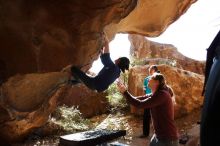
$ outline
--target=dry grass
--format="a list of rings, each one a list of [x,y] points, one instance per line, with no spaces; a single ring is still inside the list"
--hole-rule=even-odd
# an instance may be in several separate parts
[[[72,107],[60,106],[60,108],[59,106],[55,112],[54,112],[52,117],[50,121],[51,122],[59,126],[65,131],[71,132],[82,131],[87,130],[91,128],[92,124],[89,119],[84,119],[81,114],[77,107]]]

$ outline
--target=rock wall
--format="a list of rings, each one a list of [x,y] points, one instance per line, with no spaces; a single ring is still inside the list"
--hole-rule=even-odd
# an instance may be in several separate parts
[[[0,129],[1,133],[0,136],[1,141],[6,140],[11,142],[21,140],[29,134],[36,128],[43,126],[47,121],[51,112],[53,112],[57,106],[60,99],[66,94],[67,90],[65,83],[67,82],[66,74],[57,72],[51,72],[53,73],[36,74],[18,75],[11,78],[5,83],[1,86],[0,90],[1,95],[0,102],[0,110],[2,111],[0,115]]]
[[[175,67],[186,70],[201,74],[204,74],[205,66],[205,61],[199,61],[189,58],[185,56],[179,52],[178,51],[176,47],[170,44],[162,44],[155,42],[149,40],[143,36],[139,35],[129,35],[129,39],[131,43],[131,49],[130,47],[131,55],[138,60],[142,60],[143,65],[144,64],[168,64]]]
[[[123,19],[122,19],[117,23],[112,23],[105,27],[105,31],[106,31],[108,35],[112,37],[117,32],[127,33],[134,34],[140,34],[146,36],[156,36],[160,35],[163,31],[165,31],[168,26],[176,20],[184,13],[186,12],[186,11],[192,3],[196,2],[196,0],[184,0],[180,1],[176,0],[169,0],[163,1],[157,0],[151,1],[153,0],[138,0],[137,3],[136,7],[130,12],[128,16]]]
[[[178,18],[186,11],[195,0],[185,0],[181,1],[177,0],[170,0],[164,1],[156,0],[152,1],[148,0],[123,0],[119,1],[109,0],[82,0],[78,1],[46,0],[19,0],[15,1],[11,0],[0,0],[0,17],[1,21],[0,26],[0,60],[6,65],[6,78],[19,73],[49,72],[54,71],[58,71],[69,64],[73,64],[79,66],[83,66],[85,71],[89,69],[93,61],[97,59],[99,50],[102,48],[103,42],[103,30],[105,30],[110,40],[117,32],[132,33],[137,33],[149,36],[153,36],[158,35],[166,29],[170,23],[174,22]]]
[[[97,59],[98,53],[102,46],[103,28],[108,24],[112,22],[116,22],[128,15],[128,14],[136,5],[136,0],[124,0],[119,2],[104,0],[96,0],[88,1],[84,0],[78,1],[65,1],[59,0],[55,1],[51,0],[43,1],[45,0],[20,0],[16,1],[10,0],[1,0],[0,19],[1,17],[0,30],[0,45],[1,43],[0,58],[6,65],[7,69],[7,77],[18,73],[22,73],[45,72],[58,71],[69,64],[74,64],[79,66],[91,65],[92,62]],[[85,70],[90,67],[86,66]]]
[[[68,106],[79,106],[80,111],[84,117],[90,117],[99,114],[107,112],[108,108],[108,103],[105,97],[105,93],[98,93],[89,89],[81,84],[73,86],[67,84],[68,80],[66,73],[56,72],[51,73],[35,74],[17,75],[13,77],[9,78],[9,80],[1,86],[0,90],[1,95],[0,102],[0,109],[1,113],[0,118],[0,132],[1,130],[0,138],[9,141],[18,141],[23,139],[35,129],[40,127],[44,125],[47,121],[51,113],[55,110],[57,106],[65,104]]]
[[[177,118],[190,113],[193,110],[201,107],[203,103],[203,97],[201,96],[203,87],[204,76],[188,71],[168,66],[169,65],[159,65],[158,67],[161,72],[165,76],[167,84],[171,86],[171,87],[174,91],[176,101],[175,108],[175,117]],[[148,76],[148,67],[150,66],[141,66],[137,67],[133,67],[129,73],[129,78],[128,82],[129,86],[128,88],[131,93],[136,96],[143,95],[143,82],[145,77]],[[142,114],[143,110],[141,109],[137,109],[132,106],[131,111],[134,113],[138,114]]]
[[[70,87],[65,97],[64,96],[61,102],[60,100],[60,105],[64,104],[71,107],[72,106],[78,106],[79,109],[82,114],[83,117],[91,117],[96,115],[105,113],[108,111],[108,107],[110,106],[106,97],[107,95],[107,93],[103,92],[99,93],[95,91],[93,91],[89,89],[85,86],[82,84],[78,84],[80,85]]]

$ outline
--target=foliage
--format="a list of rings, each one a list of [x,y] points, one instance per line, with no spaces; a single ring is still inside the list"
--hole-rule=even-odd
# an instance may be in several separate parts
[[[114,83],[111,85],[110,86],[107,91],[108,95],[107,98],[110,104],[113,108],[123,108],[127,106],[126,100],[125,99],[118,90],[117,87],[116,83]]]
[[[176,62],[177,64],[176,60],[172,59],[165,59],[158,61],[158,64],[164,64],[174,67],[176,67]]]
[[[139,66],[148,65],[152,63],[150,62],[154,62],[154,64],[159,64],[157,65],[163,64],[170,65],[168,66],[176,67],[177,63],[178,62],[174,59],[158,58],[148,58],[138,59],[134,57],[133,56],[131,64],[132,66],[141,65]]]
[[[52,122],[60,126],[63,130],[73,132],[73,131],[77,131],[88,130],[89,129],[91,124],[89,120],[83,118],[80,112],[77,107],[66,107],[65,105],[57,108],[55,112],[54,112],[52,116],[51,121]]]
[[[128,83],[128,72],[124,72],[126,73],[121,74],[120,79],[127,87]]]
[[[138,59],[134,57],[132,57],[131,61],[130,65],[131,63],[131,66],[135,66],[138,65],[143,66],[141,65],[146,65],[146,63],[145,59]]]

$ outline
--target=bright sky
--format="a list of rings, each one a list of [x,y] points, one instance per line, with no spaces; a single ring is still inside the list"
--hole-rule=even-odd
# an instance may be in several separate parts
[[[165,32],[156,38],[147,38],[160,43],[172,44],[183,54],[188,57],[199,60],[205,60],[206,56],[206,49],[207,49],[217,33],[220,29],[220,0],[199,0],[191,6],[184,15],[183,15],[175,22],[169,26]],[[122,34],[118,34],[115,38],[110,44],[110,54],[113,61],[119,57],[124,56],[129,57],[130,43],[127,37],[129,35]],[[96,60],[93,64],[91,71],[97,73],[102,67],[100,60]]]
[[[128,57],[129,59],[130,49],[130,43],[128,39],[128,35],[126,34],[117,34],[114,39],[114,40],[110,42],[109,46],[110,50],[110,56],[113,62],[115,62],[113,61],[120,57]],[[101,69],[103,66],[100,59],[99,59],[97,60],[93,63],[93,64],[91,69],[89,70],[95,73],[98,73]]]

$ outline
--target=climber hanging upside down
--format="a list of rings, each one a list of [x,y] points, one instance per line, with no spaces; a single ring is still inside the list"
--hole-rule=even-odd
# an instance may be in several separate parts
[[[71,82],[72,84],[76,84],[80,82],[82,82],[89,88],[93,90],[98,90],[96,91],[101,92],[105,90],[119,77],[122,70],[123,73],[130,68],[129,67],[130,62],[128,58],[126,57],[121,57],[116,60],[115,60],[114,64],[110,57],[109,48],[109,42],[107,38],[105,36],[104,46],[101,51],[101,56],[100,54],[101,61],[104,66],[101,70],[97,75],[93,77],[89,76],[78,68],[74,66],[71,66],[70,69],[73,80],[72,78]]]

